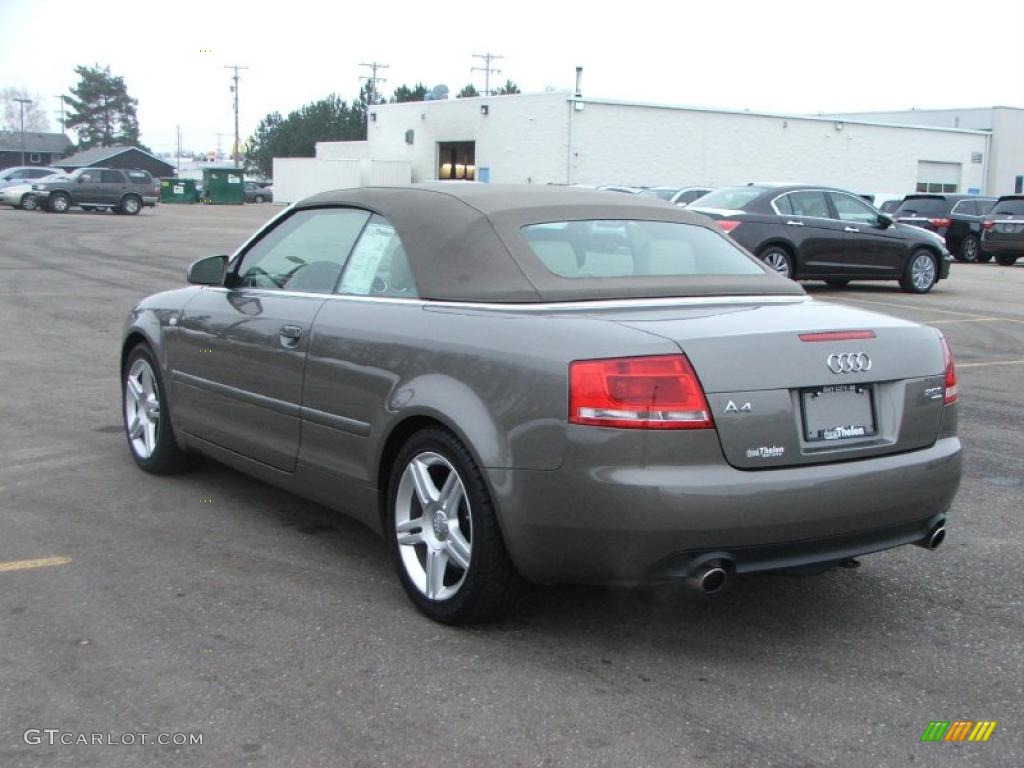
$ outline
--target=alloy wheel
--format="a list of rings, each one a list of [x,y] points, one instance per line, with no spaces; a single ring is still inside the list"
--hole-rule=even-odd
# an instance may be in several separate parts
[[[788,257],[781,251],[773,249],[764,254],[763,260],[766,264],[785,277],[790,277],[790,266]]]
[[[961,252],[962,260],[966,262],[974,262],[978,260],[979,242],[973,237],[967,237],[963,242]]]
[[[911,269],[911,279],[915,288],[921,292],[925,292],[932,286],[935,281],[936,273],[936,265],[934,259],[929,255],[925,253],[920,253],[914,259]]]
[[[23,210],[34,210],[38,207],[37,203],[37,199],[35,195],[30,193],[27,193],[22,197],[21,206]]]
[[[394,522],[401,563],[409,579],[419,592],[429,600],[438,601],[448,600],[456,594],[465,582],[472,558],[473,531],[469,504],[464,483],[452,463],[438,453],[424,452],[412,457],[402,474],[396,494]]]
[[[143,359],[138,359],[132,364],[125,381],[125,422],[132,449],[141,460],[149,459],[156,449],[159,433],[161,408],[155,375],[148,362]]]

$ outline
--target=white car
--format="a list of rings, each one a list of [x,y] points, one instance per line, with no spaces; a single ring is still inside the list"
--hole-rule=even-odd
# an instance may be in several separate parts
[[[0,205],[6,205],[25,210],[35,210],[38,206],[38,199],[32,188],[33,184],[45,180],[56,179],[64,173],[55,173],[42,178],[25,179],[19,183],[11,184],[0,189]]]

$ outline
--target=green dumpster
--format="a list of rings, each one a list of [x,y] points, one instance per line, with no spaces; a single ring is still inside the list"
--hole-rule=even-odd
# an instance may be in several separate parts
[[[203,178],[204,188],[202,198],[203,202],[210,204],[236,204],[240,205],[244,203],[244,195],[243,172],[241,168],[207,168],[203,170]]]
[[[197,202],[196,185],[195,179],[182,179],[173,178],[169,179],[162,179],[160,183],[160,203],[193,203]]]

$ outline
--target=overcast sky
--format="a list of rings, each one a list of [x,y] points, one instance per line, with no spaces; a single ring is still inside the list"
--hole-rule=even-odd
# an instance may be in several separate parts
[[[185,147],[199,152],[216,148],[220,132],[224,151],[230,150],[233,116],[227,64],[247,64],[240,87],[242,136],[247,136],[266,113],[276,110],[284,113],[333,92],[349,100],[358,94],[361,61],[389,63],[381,90],[388,94],[400,83],[448,84],[453,93],[470,81],[482,89],[482,75],[470,71],[473,53],[501,53],[499,79],[512,78],[526,92],[573,87],[575,65],[584,66],[584,96],[792,113],[1001,105],[1024,106],[1024,1],[984,2],[836,0],[621,2],[486,2],[378,0],[359,2],[145,0],[127,5],[60,2],[53,0],[0,0],[0,86],[22,86],[48,103],[57,130],[58,98],[75,83],[74,65],[100,63],[125,79],[130,94],[138,99],[142,140],[157,151],[172,150],[180,123]]]

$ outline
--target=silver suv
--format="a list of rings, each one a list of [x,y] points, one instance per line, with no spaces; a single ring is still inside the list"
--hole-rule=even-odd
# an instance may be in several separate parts
[[[32,188],[37,197],[39,208],[51,212],[63,213],[76,206],[86,210],[112,210],[117,213],[135,215],[145,206],[156,206],[159,196],[159,185],[148,172],[140,170],[128,170],[101,168],[82,168],[68,175],[37,182]]]

